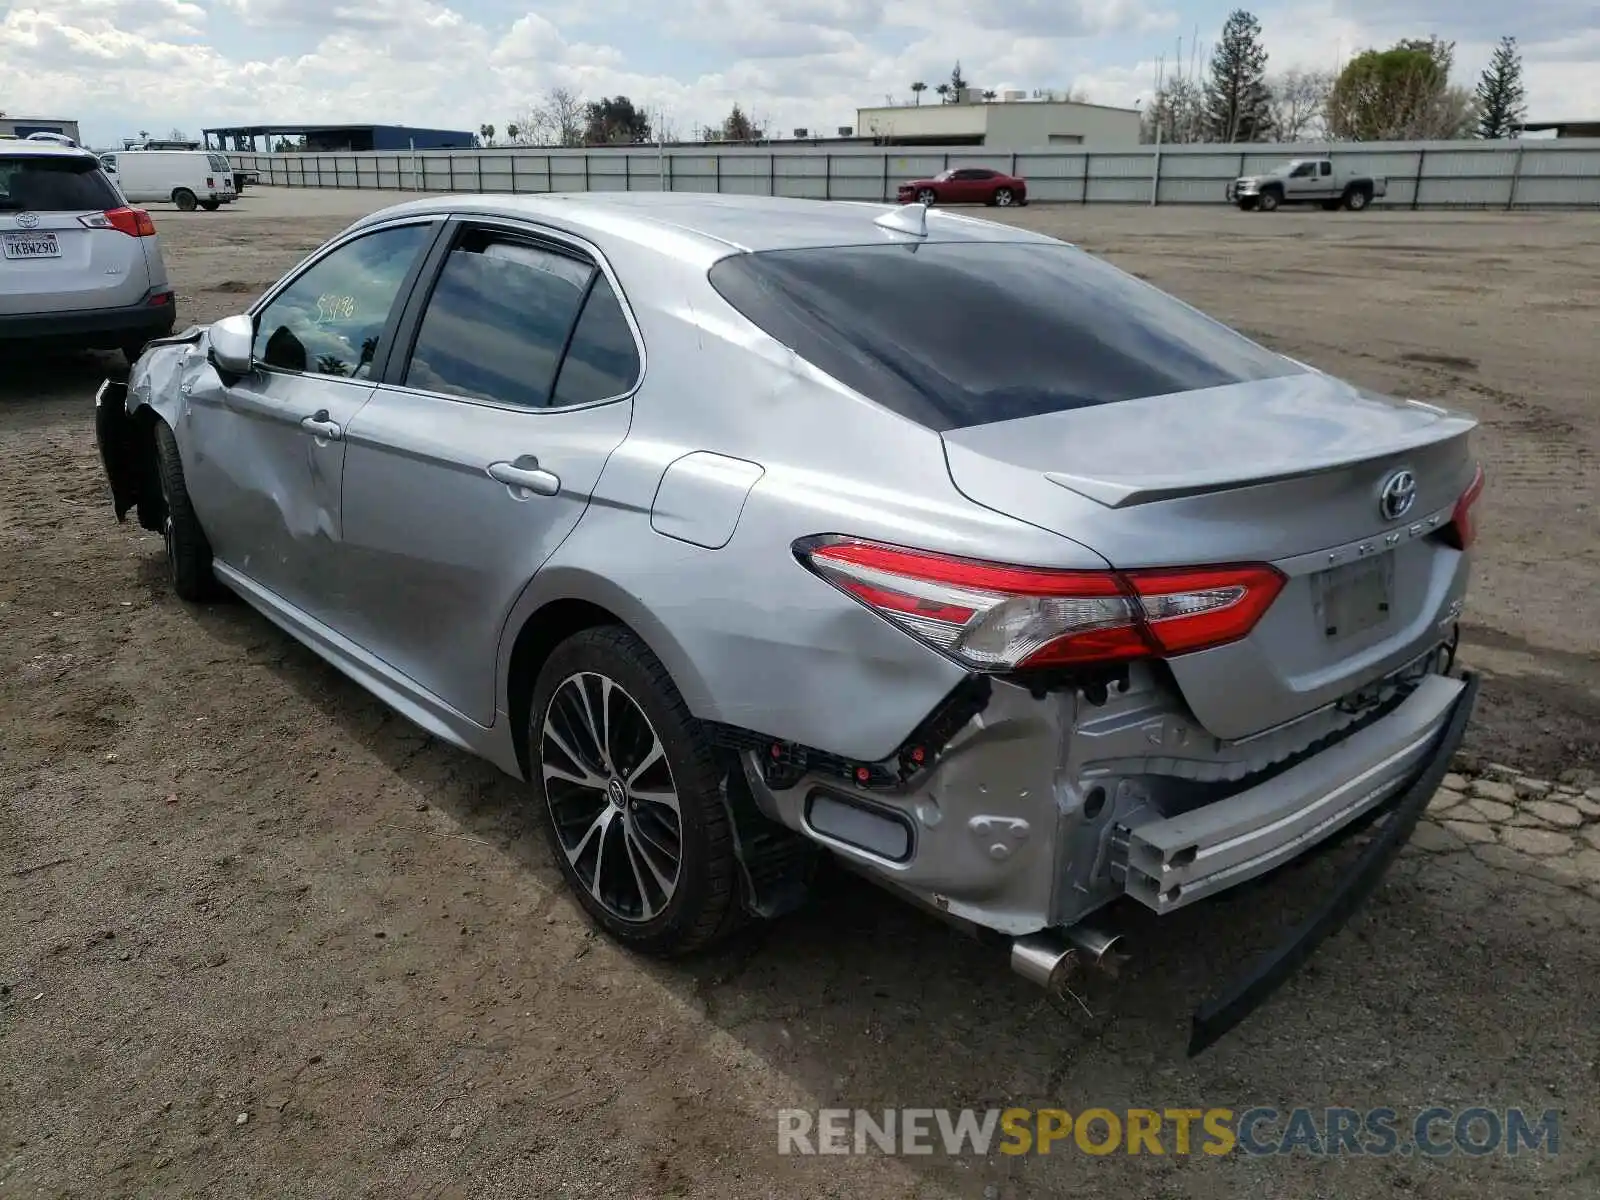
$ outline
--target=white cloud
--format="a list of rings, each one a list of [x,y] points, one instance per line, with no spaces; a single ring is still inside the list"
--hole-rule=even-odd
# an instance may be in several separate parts
[[[1172,7],[1191,0],[774,0],[750,7],[731,0],[697,0],[664,10],[640,0],[561,0],[515,17],[479,7],[485,0],[395,0],[382,6],[350,0],[89,0],[15,0],[0,16],[0,103],[10,111],[80,116],[91,139],[110,141],[138,128],[274,121],[364,121],[458,128],[504,123],[551,86],[566,86],[588,97],[624,94],[646,109],[664,108],[679,134],[719,120],[735,102],[776,129],[854,124],[856,107],[908,98],[911,81],[942,82],[959,56],[965,77],[982,88],[1080,87],[1097,103],[1128,104],[1150,92],[1158,53],[1173,59],[1180,31],[1186,59],[1195,18]],[[1509,18],[1486,0],[1291,0],[1260,12],[1273,68],[1327,66],[1364,48],[1434,31],[1457,38],[1458,79],[1470,85],[1504,24],[1521,35],[1531,116],[1579,116],[1600,112],[1600,12],[1591,0],[1535,0]],[[624,50],[650,38],[648,68]],[[1214,38],[1221,14],[1207,12],[1201,40]]]

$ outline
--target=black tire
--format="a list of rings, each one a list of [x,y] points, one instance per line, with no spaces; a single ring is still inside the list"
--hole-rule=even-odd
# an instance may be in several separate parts
[[[196,195],[193,191],[185,188],[177,188],[172,195],[172,199],[175,205],[182,211],[191,212],[196,209],[198,202]]]
[[[1006,207],[1014,206],[1015,200],[1014,191],[1008,187],[997,188],[993,195],[993,204],[997,206]]]
[[[1350,187],[1345,193],[1343,200],[1344,207],[1350,211],[1355,212],[1363,211],[1368,207],[1371,197],[1367,189],[1359,187]]]
[[[163,503],[162,530],[166,544],[173,589],[180,599],[194,603],[212,602],[222,598],[225,592],[212,571],[212,550],[193,509],[187,490],[177,443],[169,426],[158,419],[154,432],[159,481]]]
[[[1254,196],[1243,196],[1238,199],[1237,204],[1240,210],[1248,212],[1257,210],[1258,204],[1258,198]]]
[[[122,348],[122,352],[126,360],[130,367],[137,361],[144,351],[145,347],[145,343],[131,343],[125,344]]]
[[[1263,212],[1272,212],[1278,209],[1282,201],[1282,196],[1274,189],[1261,191],[1258,202],[1258,209]]]
[[[917,201],[927,206],[933,206],[937,199],[936,194],[932,188],[921,188],[917,194]]]
[[[206,211],[211,212],[217,211],[221,205],[221,201],[217,200],[208,200],[200,202],[200,207]]]
[[[727,936],[743,922],[733,830],[720,788],[721,774],[705,735],[689,711],[665,667],[636,635],[619,625],[586,628],[555,647],[535,681],[525,736],[530,779],[558,868],[591,920],[623,945],[652,956],[673,957],[697,951]],[[666,845],[656,863],[670,859],[670,810],[637,802],[633,782],[655,781],[642,795],[675,794],[678,860],[671,894],[647,881],[646,873],[632,857]],[[633,882],[624,874],[621,891],[604,900],[605,867],[618,869],[631,865]],[[642,713],[651,743],[629,733],[622,717]],[[610,680],[610,710],[595,718],[600,680]],[[641,770],[635,759],[653,757],[637,747],[660,745],[658,764]],[[629,914],[626,899],[656,889]],[[587,699],[591,717],[586,726],[577,705]],[[604,788],[578,780],[579,774],[606,781]],[[547,742],[547,717],[560,742]],[[642,818],[655,832],[640,836]],[[593,872],[582,868],[594,850]],[[605,732],[590,737],[596,719]]]

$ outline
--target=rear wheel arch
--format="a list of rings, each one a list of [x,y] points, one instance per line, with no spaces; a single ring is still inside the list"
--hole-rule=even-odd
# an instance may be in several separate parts
[[[559,645],[586,629],[613,626],[634,634],[659,659],[695,716],[704,712],[705,683],[671,633],[627,601],[623,594],[611,595],[604,585],[573,589],[591,593],[586,597],[569,592],[545,600],[519,621],[511,643],[503,693],[517,760],[524,780],[530,777],[531,765],[524,736],[539,672]]]

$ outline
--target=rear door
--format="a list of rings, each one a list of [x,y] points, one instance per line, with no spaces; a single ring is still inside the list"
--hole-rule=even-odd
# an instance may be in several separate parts
[[[140,239],[104,225],[100,215],[123,204],[94,155],[0,150],[0,314],[45,313],[130,306],[142,302],[150,286]]]
[[[643,352],[617,283],[592,248],[548,231],[514,223],[468,222],[455,227],[432,289],[419,289],[405,320],[414,341],[389,367],[384,384],[349,425],[343,496],[342,585],[350,600],[343,632],[450,707],[485,727],[494,720],[496,657],[500,635],[513,604],[535,572],[578,523],[606,461],[629,431],[632,393],[643,371]]]

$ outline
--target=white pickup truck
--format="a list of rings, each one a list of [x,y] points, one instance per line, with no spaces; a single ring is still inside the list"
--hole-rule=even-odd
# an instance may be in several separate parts
[[[1242,210],[1271,212],[1285,204],[1319,203],[1327,211],[1343,207],[1353,211],[1362,211],[1375,199],[1386,195],[1386,178],[1348,171],[1335,166],[1330,159],[1295,159],[1261,175],[1242,176],[1227,185],[1225,197]]]

